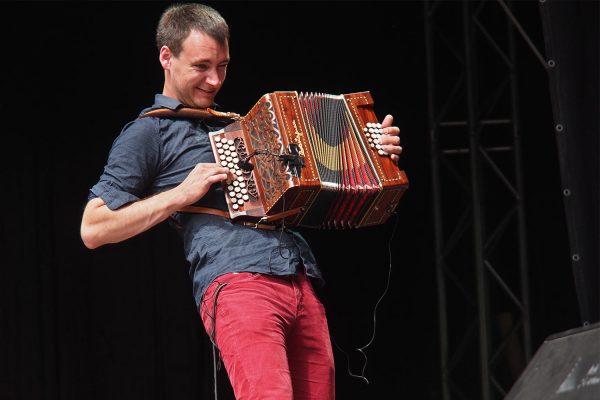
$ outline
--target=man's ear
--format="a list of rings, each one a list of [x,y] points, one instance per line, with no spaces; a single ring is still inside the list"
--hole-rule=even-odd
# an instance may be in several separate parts
[[[164,70],[166,70],[170,69],[171,64],[171,60],[173,56],[172,52],[170,50],[167,46],[162,46],[159,53],[159,60]]]

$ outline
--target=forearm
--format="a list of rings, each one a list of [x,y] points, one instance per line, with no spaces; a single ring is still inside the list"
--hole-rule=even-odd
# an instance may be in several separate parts
[[[145,231],[163,221],[173,213],[185,206],[194,203],[204,196],[212,185],[224,180],[233,178],[229,169],[213,163],[200,163],[195,166],[182,183],[174,188],[128,205],[117,210],[110,210],[101,199],[96,198],[89,201],[83,214],[81,229],[81,236],[86,247],[92,249],[108,243],[115,243],[125,240]]]
[[[102,199],[96,198],[89,201],[83,215],[81,227],[81,236],[86,247],[93,249],[108,243],[117,243],[137,235],[147,230],[168,218],[174,212],[181,208],[182,202],[176,190],[170,190],[142,200],[132,203],[117,210],[112,210],[107,207]]]

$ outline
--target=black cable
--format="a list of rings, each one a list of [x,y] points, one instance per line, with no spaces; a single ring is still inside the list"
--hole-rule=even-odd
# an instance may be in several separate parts
[[[268,150],[262,150],[258,149],[260,150],[256,150],[244,158],[239,160],[237,164],[241,169],[248,172],[254,170],[254,165],[249,162],[249,160],[257,155],[267,155],[275,158],[279,161],[287,165],[294,167],[304,167],[304,161],[303,157],[297,154],[290,154],[282,153],[280,154],[271,152]]]
[[[281,155],[274,153],[272,153],[267,150],[256,150],[250,154],[246,157],[238,161],[238,166],[243,170],[247,171],[251,171],[254,169],[254,165],[249,162],[249,160],[257,155],[269,155],[273,157],[278,157]]]
[[[217,374],[217,370],[218,368],[216,359],[217,357],[217,349],[215,344],[213,342],[212,346],[213,364],[213,384],[214,396],[214,400],[218,400],[218,393]]]
[[[212,321],[211,331],[209,336],[212,344],[213,364],[213,370],[214,400],[218,400],[218,393],[217,372],[220,368],[221,362],[220,353],[217,346],[216,341],[216,315],[217,299],[220,292],[228,283],[218,283],[217,287],[215,290],[213,302],[213,314],[209,316]]]
[[[279,234],[277,250],[279,251],[280,258],[287,259],[289,258],[289,254],[291,254],[291,251],[289,247],[282,244],[282,240],[283,234],[285,230],[285,217],[283,217],[282,220],[281,227],[279,231]],[[271,266],[272,257],[273,253],[276,250],[272,250],[269,255],[269,258],[268,265],[270,273],[272,273]],[[285,210],[285,196],[282,196],[282,209]],[[281,252],[283,248],[288,249],[288,256],[283,256],[285,255]]]
[[[370,383],[365,376],[365,374],[368,358],[364,350],[371,345],[374,341],[376,333],[376,316],[377,310],[384,297],[385,297],[389,289],[391,280],[392,262],[392,257],[391,244],[398,226],[399,220],[397,213],[394,211],[395,223],[390,237],[388,240],[388,250],[389,264],[387,281],[385,289],[375,304],[373,312],[373,331],[370,339],[367,344],[356,349],[364,358],[364,364],[359,375],[352,373],[350,366],[350,358],[347,352],[340,347],[332,336],[332,340],[335,346],[345,355],[347,362],[347,369],[350,376],[363,380],[366,384]]]
[[[279,154],[271,152],[268,150],[263,150],[259,149],[254,151],[246,157],[238,162],[239,167],[247,171],[252,171],[255,166],[248,162],[252,158],[258,155],[266,155],[275,158],[279,161],[286,163],[301,163],[297,165],[303,165],[302,159],[299,155],[293,154]],[[282,255],[282,249],[290,249],[286,246],[282,245],[283,232],[285,231],[285,216],[282,220],[278,242],[278,249],[280,256],[284,259],[290,258],[287,256]],[[270,252],[268,264],[270,272],[272,257],[273,252]],[[285,211],[285,195],[282,198],[282,210]],[[258,223],[263,222],[260,219]]]

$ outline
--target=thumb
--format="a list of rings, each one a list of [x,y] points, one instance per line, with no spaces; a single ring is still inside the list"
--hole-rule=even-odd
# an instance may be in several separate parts
[[[387,114],[384,119],[382,123],[382,128],[384,128],[392,126],[393,122],[393,116],[389,114]]]

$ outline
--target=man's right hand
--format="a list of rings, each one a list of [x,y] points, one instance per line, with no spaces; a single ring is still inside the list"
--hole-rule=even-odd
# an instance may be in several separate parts
[[[181,184],[177,186],[174,190],[179,190],[182,197],[180,201],[181,203],[179,208],[195,203],[205,195],[213,184],[226,180],[232,180],[233,176],[230,170],[217,164],[199,163],[193,169]]]

